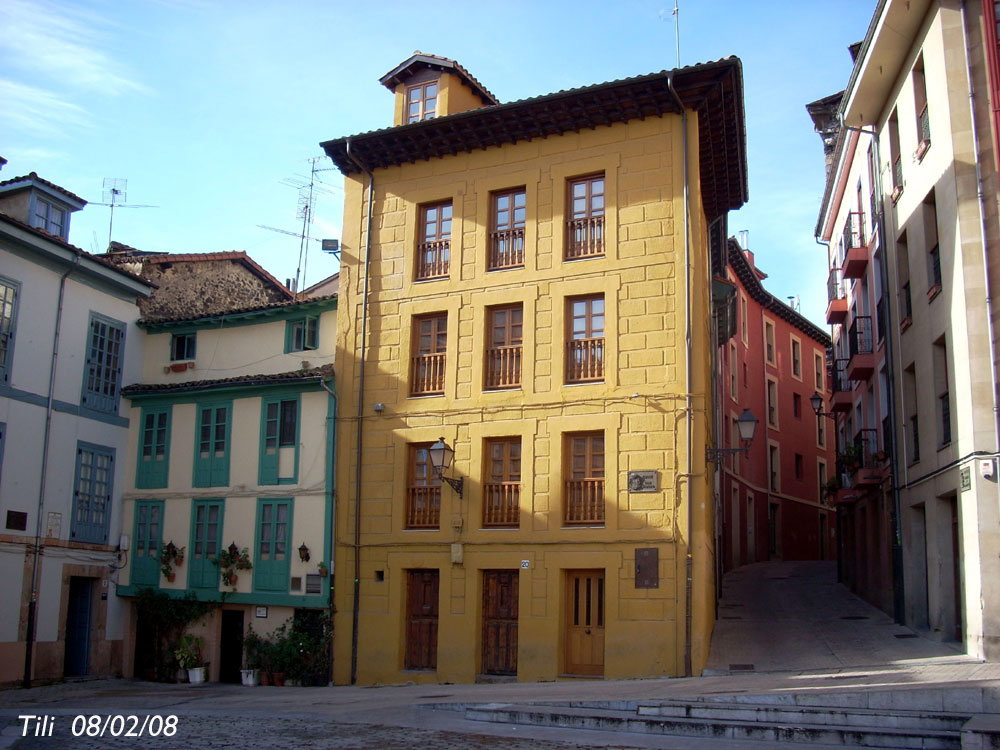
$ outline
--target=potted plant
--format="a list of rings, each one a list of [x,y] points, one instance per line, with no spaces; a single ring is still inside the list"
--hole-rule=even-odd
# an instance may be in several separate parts
[[[174,655],[179,667],[187,670],[189,682],[193,684],[203,683],[205,679],[206,663],[202,661],[201,650],[204,644],[204,638],[186,633],[181,638],[174,650]]]
[[[328,576],[328,569],[324,562],[320,561],[318,565],[318,574],[324,578]]]
[[[185,547],[177,548],[172,541],[166,545],[162,545],[159,558],[161,573],[172,583],[175,579],[175,575],[174,568],[182,565],[184,559]]]
[[[255,686],[259,685],[261,640],[250,624],[243,640],[244,656],[244,667],[241,671],[241,678],[243,686]]]
[[[220,569],[223,583],[228,586],[235,588],[238,580],[237,570],[249,570],[253,567],[249,557],[249,553],[246,547],[239,549],[233,542],[228,548],[221,551],[215,563]]]

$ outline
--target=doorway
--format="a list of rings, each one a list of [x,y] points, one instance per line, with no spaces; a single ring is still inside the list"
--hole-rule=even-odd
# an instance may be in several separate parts
[[[64,676],[86,676],[89,672],[89,662],[93,585],[93,579],[73,576],[70,580],[65,635],[65,647]]]
[[[220,641],[220,662],[219,681],[225,683],[240,683],[242,663],[244,624],[244,612],[240,610],[222,610]]]
[[[565,674],[585,676],[603,676],[604,670],[605,630],[605,575],[603,570],[584,570],[580,571],[568,571],[566,575]]]
[[[517,675],[519,570],[485,570],[483,574],[483,636],[482,673],[492,675]]]
[[[439,570],[408,570],[407,575],[406,610],[405,657],[404,668],[410,670],[436,670],[437,642],[438,638],[439,588]]]

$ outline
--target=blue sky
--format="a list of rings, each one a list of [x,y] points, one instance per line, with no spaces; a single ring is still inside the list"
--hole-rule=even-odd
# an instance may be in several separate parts
[[[179,252],[244,250],[282,281],[297,274],[299,240],[257,227],[263,225],[299,232],[297,183],[308,182],[310,157],[320,156],[319,141],[389,126],[392,118],[393,96],[377,80],[416,50],[456,59],[503,102],[675,67],[677,61],[671,0],[469,3],[305,1],[87,0],[2,0],[0,14],[0,155],[8,159],[2,180],[33,171],[92,202],[102,202],[104,177],[127,178],[127,204],[157,206],[115,210],[113,239],[144,250]],[[730,217],[730,233],[746,229],[767,289],[780,298],[799,295],[803,314],[824,325],[826,253],[813,239],[824,182],[822,148],[804,104],[843,89],[851,71],[847,45],[863,38],[877,0],[752,0],[680,0],[680,64],[687,65],[737,55],[744,65],[750,202]],[[321,171],[311,236],[339,238],[343,196],[340,172]],[[73,217],[70,241],[91,252],[104,252],[108,238],[109,208],[91,205]],[[305,281],[308,285],[337,270],[336,261],[311,243]]]

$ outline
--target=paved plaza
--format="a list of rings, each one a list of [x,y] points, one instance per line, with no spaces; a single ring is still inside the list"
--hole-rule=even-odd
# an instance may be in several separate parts
[[[890,694],[896,707],[949,707],[949,701],[978,688],[1000,689],[1000,665],[977,661],[900,626],[835,583],[829,563],[770,563],[744,567],[727,576],[707,676],[687,679],[614,680],[568,680],[545,683],[347,687],[246,687],[213,683],[195,686],[123,680],[96,680],[0,692],[0,749],[141,747],[184,750],[196,748],[423,748],[427,750],[486,747],[501,750],[607,747],[663,748],[762,747],[757,743],[514,725],[466,720],[463,707],[470,704],[569,703],[591,705],[640,700],[678,700],[727,695],[786,696],[828,692]],[[123,719],[107,726],[104,737],[87,737],[84,730],[90,717],[136,716],[177,717],[173,736],[111,737],[109,730],[123,728]],[[52,737],[22,737],[24,715],[51,717]]]

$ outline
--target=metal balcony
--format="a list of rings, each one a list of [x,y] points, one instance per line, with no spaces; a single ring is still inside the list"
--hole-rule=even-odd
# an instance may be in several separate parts
[[[828,324],[842,324],[847,317],[848,307],[844,286],[840,276],[840,269],[831,269],[828,279],[828,305],[826,313],[826,317]]]
[[[853,381],[865,381],[870,378],[875,369],[875,357],[873,343],[873,329],[871,316],[856,316],[852,322],[849,331],[849,351],[850,355],[847,367],[848,378]]]
[[[851,411],[853,397],[851,383],[847,375],[848,360],[843,358],[834,359],[831,375],[831,387],[832,391],[831,402],[831,410],[835,413],[847,413]]]
[[[865,241],[864,222],[864,214],[860,212],[850,212],[846,218],[843,234],[844,264],[841,270],[843,277],[852,279],[861,278],[865,273],[868,262],[868,249]]]

